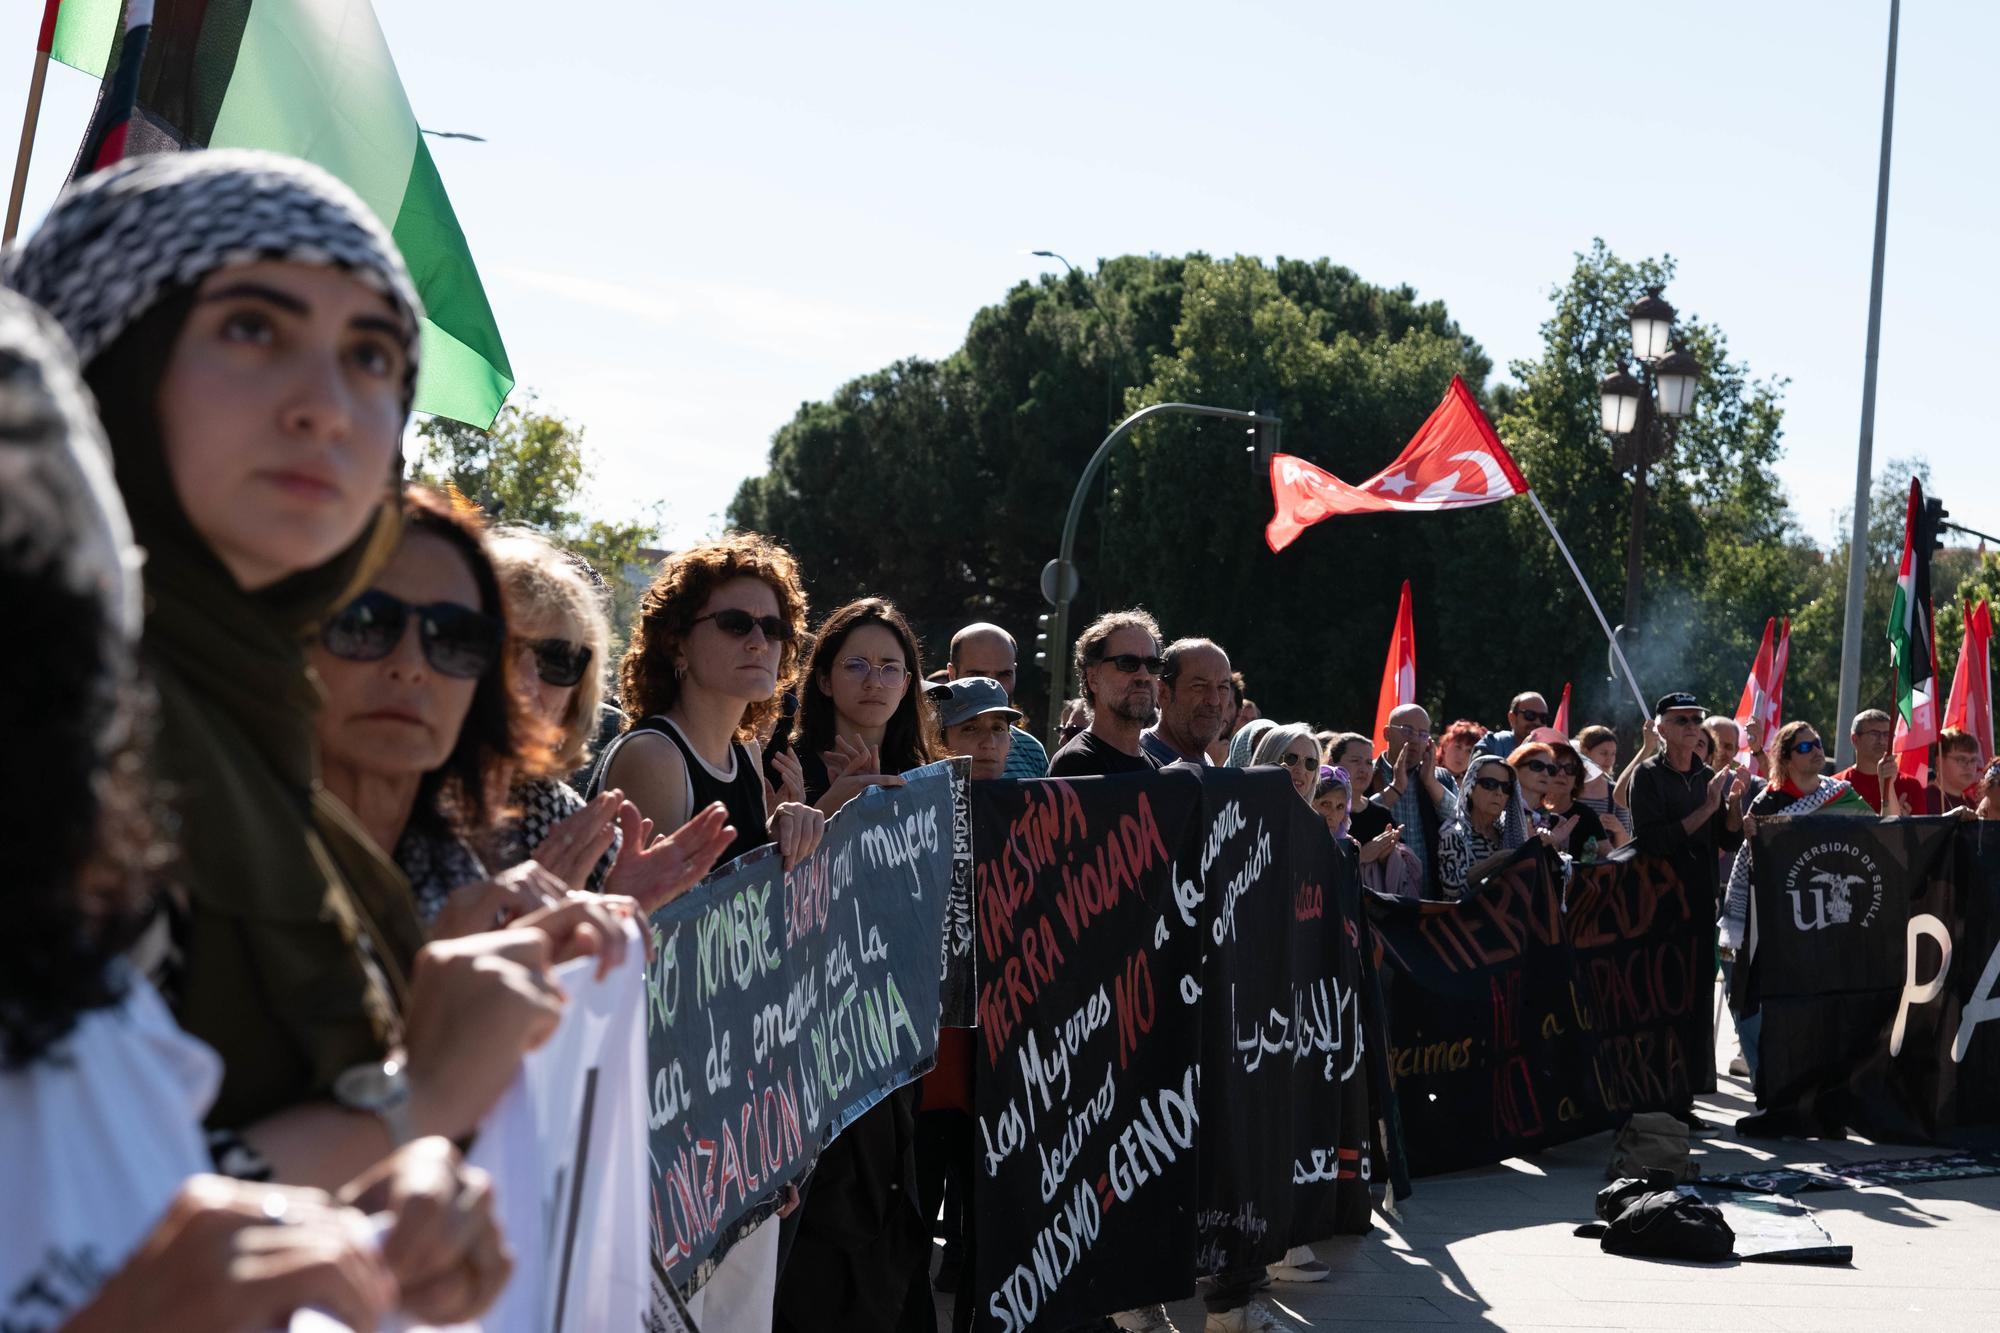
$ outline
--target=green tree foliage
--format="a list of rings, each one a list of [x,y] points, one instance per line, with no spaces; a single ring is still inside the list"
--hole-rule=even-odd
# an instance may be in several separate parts
[[[768,472],[742,484],[729,519],[787,540],[801,560],[818,610],[868,592],[901,602],[936,654],[953,628],[972,619],[995,619],[1028,641],[1042,604],[1038,574],[1055,554],[1071,491],[1105,430],[1107,390],[1119,416],[1152,402],[1185,401],[1278,413],[1285,449],[1356,482],[1388,464],[1459,374],[1482,399],[1613,619],[1620,620],[1631,491],[1598,424],[1598,383],[1630,341],[1625,311],[1647,286],[1671,284],[1671,260],[1623,261],[1597,242],[1554,293],[1539,356],[1510,366],[1511,382],[1486,395],[1490,360],[1438,302],[1372,283],[1329,261],[1129,257],[1104,262],[1097,273],[1022,283],[974,316],[962,347],[941,362],[906,361],[850,382],[825,402],[806,404],[774,437]],[[1225,645],[1267,715],[1343,728],[1368,727],[1401,581],[1414,586],[1421,696],[1440,723],[1462,715],[1497,720],[1515,690],[1575,688],[1576,722],[1629,716],[1629,694],[1607,678],[1603,638],[1539,519],[1524,501],[1451,514],[1342,517],[1319,525],[1277,556],[1263,546],[1270,488],[1240,425],[1196,418],[1158,418],[1114,453],[1079,526],[1077,627],[1102,609],[1143,603],[1171,636],[1206,635]],[[1787,713],[1831,724],[1845,553],[1829,558],[1798,531],[1772,468],[1781,449],[1783,382],[1756,379],[1713,324],[1684,314],[1678,332],[1704,367],[1695,416],[1680,427],[1671,456],[1652,469],[1638,670],[1649,695],[1689,687],[1723,709],[1735,704],[1767,616],[1794,618]],[[1882,625],[1901,536],[1901,500],[1877,503],[1870,543],[1868,669],[1887,680]],[[1891,464],[1881,489],[1901,495],[1909,466]]]
[[[417,428],[422,447],[411,479],[457,493],[478,506],[489,522],[515,522],[532,526],[591,563],[612,589],[613,638],[621,643],[647,577],[642,552],[658,535],[658,523],[651,515],[613,523],[584,516],[580,500],[590,478],[590,461],[583,446],[584,428],[556,415],[540,411],[534,398],[507,403],[489,431],[439,417],[426,418]]]

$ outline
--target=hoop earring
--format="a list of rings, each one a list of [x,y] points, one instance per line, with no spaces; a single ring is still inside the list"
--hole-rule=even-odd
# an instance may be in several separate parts
[[[685,663],[677,662],[674,667],[674,677],[677,683],[683,682],[687,674],[687,669]]]

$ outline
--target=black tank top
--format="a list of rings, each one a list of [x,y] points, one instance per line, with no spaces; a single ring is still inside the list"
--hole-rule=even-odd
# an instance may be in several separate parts
[[[717,863],[722,864],[769,842],[763,781],[742,742],[731,739],[731,753],[736,776],[727,781],[715,775],[667,717],[655,715],[640,720],[605,749],[590,780],[588,796],[601,792],[614,755],[628,737],[644,730],[664,735],[681,751],[691,793],[690,818],[713,802],[722,802],[737,835]]]

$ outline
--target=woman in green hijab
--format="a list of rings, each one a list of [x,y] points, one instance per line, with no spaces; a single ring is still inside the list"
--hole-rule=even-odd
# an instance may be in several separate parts
[[[59,200],[36,235],[6,260],[5,282],[47,309],[70,334],[102,411],[120,488],[145,557],[142,657],[160,702],[155,765],[178,814],[182,897],[170,915],[163,984],[181,1026],[219,1051],[226,1071],[208,1123],[227,1146],[248,1150],[238,1169],[309,1183],[338,1183],[417,1134],[467,1135],[510,1079],[521,1053],[552,1031],[561,1000],[546,983],[547,937],[519,931],[428,955],[406,884],[319,780],[313,728],[318,695],[302,646],[320,619],[366,583],[397,541],[400,439],[414,393],[421,309],[389,234],[350,191],[316,168],[274,155],[213,151],[137,158],[87,179]]]

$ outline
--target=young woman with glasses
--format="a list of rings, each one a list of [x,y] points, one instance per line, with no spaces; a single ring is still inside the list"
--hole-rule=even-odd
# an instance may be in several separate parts
[[[779,1282],[775,1327],[783,1333],[828,1330],[871,1331],[911,1327],[905,1320],[935,1320],[929,1286],[930,1218],[920,1216],[916,1150],[917,1088],[912,1085],[891,1092],[847,1129],[822,1153],[798,1212],[788,1224],[790,1239]],[[915,635],[894,605],[880,598],[862,598],[833,611],[819,627],[803,690],[793,747],[803,768],[806,794],[829,814],[870,785],[901,786],[897,774],[944,756],[932,706],[923,696],[923,662]]]
[[[879,598],[862,598],[833,611],[818,629],[793,740],[801,767],[806,797],[828,815],[869,786],[901,786],[900,773],[943,756],[934,717],[922,694],[922,658],[914,633],[894,604]]]

